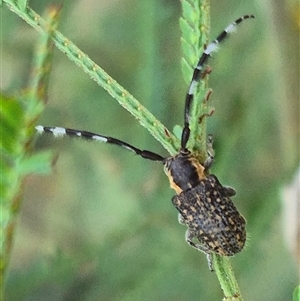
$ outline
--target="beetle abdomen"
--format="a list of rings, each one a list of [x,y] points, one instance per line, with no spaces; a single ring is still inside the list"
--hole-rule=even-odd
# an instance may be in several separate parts
[[[231,256],[239,252],[243,249],[246,240],[245,219],[239,213],[228,195],[228,189],[222,186],[218,180],[214,175],[208,175],[205,179],[200,181],[199,185],[183,192],[173,197],[172,202],[182,216],[185,223],[203,245],[209,250],[225,256]]]

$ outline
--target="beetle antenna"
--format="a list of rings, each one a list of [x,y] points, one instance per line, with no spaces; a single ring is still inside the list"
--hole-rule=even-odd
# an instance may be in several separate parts
[[[203,68],[207,63],[212,54],[218,50],[218,44],[224,40],[230,33],[234,32],[238,24],[240,24],[243,20],[253,18],[255,17],[252,15],[244,15],[236,20],[228,26],[219,35],[215,40],[208,45],[202,54],[193,73],[193,74],[185,100],[184,125],[182,133],[181,142],[181,150],[186,150],[186,146],[190,136],[189,122],[191,105],[195,94],[196,87],[202,76],[204,72]]]
[[[73,129],[58,127],[46,127],[39,125],[34,128],[40,133],[50,133],[57,137],[67,136],[71,137],[82,138],[88,140],[98,141],[106,143],[120,146],[126,149],[131,151],[145,159],[156,161],[162,161],[165,159],[161,156],[153,152],[139,149],[125,142],[118,139],[86,131],[77,130]]]

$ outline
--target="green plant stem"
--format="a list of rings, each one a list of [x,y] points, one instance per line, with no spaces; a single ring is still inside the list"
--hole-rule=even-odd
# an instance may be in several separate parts
[[[243,299],[236,280],[228,257],[220,256],[216,254],[213,254],[213,260],[214,268],[222,289],[225,297],[224,300],[229,301],[243,301]]]
[[[185,81],[189,83],[192,72],[199,59],[200,55],[204,49],[204,45],[208,45],[210,28],[210,9],[209,0],[182,0],[182,16],[180,19],[180,25],[182,33],[181,41],[183,50],[182,69]],[[207,103],[208,99],[206,95],[208,92],[208,75],[203,82],[199,85],[198,90],[194,98],[194,102],[192,108],[190,121],[191,135],[190,147],[193,147],[193,154],[198,155],[199,161],[202,162],[206,159],[207,154],[206,149],[206,118],[202,118],[201,124],[198,119],[202,116],[209,115],[212,110]],[[226,300],[238,301],[242,301],[242,297],[236,280],[228,258],[213,254],[212,258],[215,271]]]
[[[204,45],[208,44],[210,28],[210,6],[208,0],[182,0],[182,16],[180,19],[180,26],[182,34],[181,38],[181,42],[183,54],[182,61],[182,70],[185,82],[190,85],[191,76],[203,50],[204,50]],[[190,122],[191,136],[187,147],[192,150],[193,155],[197,157],[200,162],[204,162],[207,156],[206,147],[206,118],[204,118],[212,109],[208,107],[206,94],[208,93],[208,76],[205,76],[205,78],[201,80],[197,87],[191,108],[190,117]],[[200,118],[202,122],[198,122]]]

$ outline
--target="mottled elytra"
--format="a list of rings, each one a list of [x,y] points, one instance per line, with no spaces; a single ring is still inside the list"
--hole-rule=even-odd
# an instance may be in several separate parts
[[[64,135],[98,141],[117,145],[129,150],[142,157],[154,161],[161,161],[163,165],[170,182],[170,186],[177,192],[171,201],[179,212],[179,222],[187,226],[186,237],[187,243],[193,247],[207,254],[209,266],[212,270],[211,254],[214,252],[223,256],[231,256],[239,252],[243,249],[246,240],[245,219],[239,213],[230,198],[235,195],[235,191],[232,187],[223,186],[215,175],[209,173],[209,169],[213,162],[214,157],[212,149],[213,137],[209,135],[207,141],[208,145],[207,158],[204,162],[199,162],[197,158],[187,149],[187,145],[190,135],[189,118],[190,120],[190,110],[197,84],[205,74],[205,66],[212,53],[218,50],[218,44],[228,36],[228,34],[234,31],[237,25],[246,19],[254,18],[254,15],[246,15],[239,18],[228,26],[214,41],[209,44],[202,54],[194,71],[185,101],[184,124],[181,140],[181,147],[179,151],[175,156],[165,157],[150,151],[139,149],[127,143],[117,139],[89,132],[59,127],[52,127],[36,126],[36,130],[41,133],[46,132],[51,133],[55,136],[64,136]]]

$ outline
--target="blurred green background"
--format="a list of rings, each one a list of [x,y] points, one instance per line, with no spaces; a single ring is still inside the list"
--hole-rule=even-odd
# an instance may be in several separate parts
[[[204,255],[189,247],[184,240],[185,228],[177,223],[177,212],[171,204],[172,191],[160,164],[146,161],[117,147],[68,139],[57,140],[50,136],[42,136],[37,140],[36,150],[49,148],[59,155],[51,175],[28,177],[7,280],[6,300],[43,300],[221,300],[222,294],[215,274],[210,272]],[[235,187],[238,195],[232,199],[247,220],[248,244],[244,251],[231,260],[245,300],[290,300],[293,288],[298,284],[299,237],[291,235],[296,232],[295,210],[290,210],[297,192],[292,191],[289,198],[285,187],[293,182],[299,163],[299,63],[295,58],[299,50],[299,19],[296,1],[211,1],[211,40],[240,14],[255,14],[255,20],[245,22],[231,38],[225,43],[210,64],[214,68],[208,83],[214,91],[210,101],[216,112],[208,121],[208,132],[215,136],[216,161],[212,169],[222,183]],[[131,0],[64,1],[59,30],[77,45],[131,93],[171,130],[175,124],[182,124],[184,100],[187,86],[182,79],[179,19],[181,10],[180,1],[156,0],[147,1]],[[39,123],[46,126],[61,126],[87,130],[119,138],[138,147],[167,155],[165,151],[136,120],[102,89],[60,52],[55,49],[46,109]],[[1,12],[2,69],[1,90],[11,95],[26,86],[38,33],[4,6]],[[29,1],[32,8],[41,14],[49,1]]]

